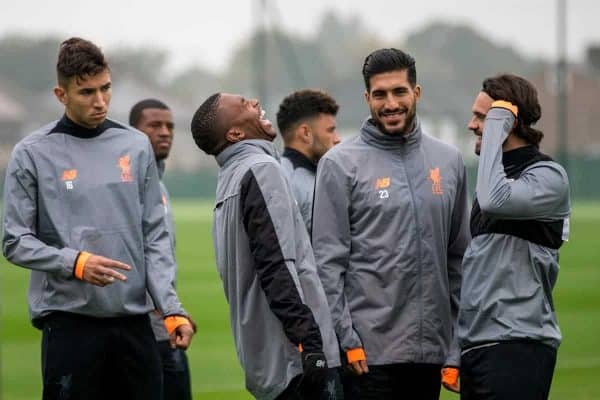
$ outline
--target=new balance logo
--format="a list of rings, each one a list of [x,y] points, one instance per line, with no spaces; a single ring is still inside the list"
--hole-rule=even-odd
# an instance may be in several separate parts
[[[323,360],[317,360],[315,365],[316,365],[317,368],[325,368],[326,364],[327,363]]]
[[[378,178],[375,185],[376,189],[385,189],[389,187],[391,183],[391,181],[390,177],[381,177],[383,178]]]
[[[74,186],[74,185],[73,181],[77,178],[77,174],[78,174],[76,169],[70,169],[68,170],[64,170],[61,179],[64,183],[65,181],[65,186],[67,190],[73,190]]]
[[[391,178],[389,177],[382,177],[376,179],[375,187],[378,191],[379,197],[381,199],[385,199],[389,198],[389,193],[388,188],[390,187],[391,183]]]

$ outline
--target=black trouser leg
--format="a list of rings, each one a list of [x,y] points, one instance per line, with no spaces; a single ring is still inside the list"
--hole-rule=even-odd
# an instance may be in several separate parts
[[[302,374],[295,377],[284,391],[275,400],[345,400],[340,378],[340,372],[339,368],[329,368],[326,372],[322,379],[317,382],[313,382],[306,380]]]
[[[112,369],[118,371],[122,379],[122,388],[118,393],[114,393],[111,399],[130,400],[163,400],[163,383],[160,356],[159,350],[147,315],[121,319],[118,329],[118,339],[117,343],[118,351],[115,355]]]
[[[301,379],[297,388],[299,394],[301,399],[312,400],[343,400],[344,397],[338,368],[329,368],[321,379],[312,382],[307,379]]]
[[[66,313],[56,312],[45,318],[43,325],[42,348],[43,400],[116,400],[120,399],[133,400],[162,400],[162,377],[158,350],[147,315],[117,318],[95,318]]]
[[[160,353],[162,365],[163,381],[163,400],[191,400],[191,384],[188,360],[185,351],[172,348],[169,341],[160,341],[158,345]]]
[[[43,400],[97,400],[107,398],[106,390],[109,384],[103,378],[103,370],[110,355],[108,351],[110,340],[110,332],[102,329],[101,325],[95,320],[62,313],[56,313],[47,317],[43,324],[42,345]]]
[[[399,400],[403,399],[412,400],[438,400],[439,398],[441,383],[441,365],[431,364],[401,363],[403,364],[393,364],[378,366],[369,366],[369,373],[349,379],[355,381],[350,383],[356,388],[344,391],[353,393],[353,399],[368,400]]]
[[[520,342],[504,342],[491,346],[470,350],[461,357],[461,400],[547,400],[549,393],[556,360],[556,349],[534,341]]]
[[[302,400],[297,390],[299,383],[301,379],[302,375],[297,375],[299,376],[294,377],[283,392],[275,400]]]

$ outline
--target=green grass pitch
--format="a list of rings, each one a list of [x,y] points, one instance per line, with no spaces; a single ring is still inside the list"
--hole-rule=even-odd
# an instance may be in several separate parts
[[[221,284],[214,265],[210,228],[211,218],[211,205],[177,201],[174,206],[178,238],[177,249],[179,265],[178,285],[180,297],[197,322],[199,331],[188,354],[191,366],[192,381],[195,398],[206,400],[227,399],[251,399],[244,388],[243,374],[237,360],[229,327],[228,313]],[[576,204],[571,223],[571,240],[563,248],[561,255],[561,271],[555,292],[555,301],[564,339],[561,347],[551,393],[551,399],[587,400],[600,399],[600,204]],[[32,400],[41,398],[40,357],[40,333],[29,324],[26,302],[28,275],[26,270],[9,265],[5,260],[0,259],[0,277],[2,309],[1,328],[2,398],[9,400]],[[442,393],[442,400],[459,399],[455,394]]]

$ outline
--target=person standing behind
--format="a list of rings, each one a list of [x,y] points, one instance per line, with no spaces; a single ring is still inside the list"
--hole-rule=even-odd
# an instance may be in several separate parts
[[[293,192],[309,234],[311,229],[312,211],[315,177],[318,161],[329,149],[340,142],[340,138],[336,130],[336,116],[339,107],[333,98],[323,91],[307,89],[295,92],[287,96],[280,105],[277,114],[277,123],[285,146],[281,163],[292,187]]]
[[[424,133],[415,109],[422,93],[416,81],[415,61],[411,56],[397,49],[379,49],[365,58],[363,74],[366,87],[365,98],[372,115],[363,123],[359,135],[332,148],[320,161],[317,173],[314,205],[312,241],[319,272],[331,309],[335,329],[350,368],[357,375],[350,390],[359,399],[388,399],[392,398],[439,399],[442,366],[458,366],[459,353],[454,334],[459,302],[462,257],[469,240],[465,167],[459,150]]]
[[[129,124],[147,135],[151,143],[158,168],[159,176],[162,180],[165,168],[165,162],[169,155],[173,143],[174,129],[173,115],[168,106],[158,99],[146,99],[137,103],[131,108],[129,116]],[[164,325],[162,315],[156,310],[149,314],[153,332],[158,343],[162,363],[163,381],[163,399],[189,400],[192,398],[189,365],[185,351],[171,346],[168,333]],[[161,179],[160,186],[167,227],[170,236],[174,260],[176,240],[174,221],[171,209],[170,197],[166,187]]]
[[[312,399],[332,400],[341,399],[339,377],[336,371],[327,368],[339,366],[339,352],[324,291],[318,277],[308,235],[288,182],[277,159],[277,154],[272,142],[276,136],[270,121],[266,119],[258,101],[226,93],[216,93],[208,98],[194,114],[191,125],[192,135],[198,147],[206,153],[215,156],[219,169],[213,224],[213,237],[216,261],[229,305],[231,325],[239,359],[246,376],[246,387],[257,399],[272,400]]]
[[[90,41],[72,37],[60,45],[57,65],[58,85],[53,92],[66,109],[61,120],[50,123],[21,140],[14,148],[7,168],[4,193],[3,238],[3,254],[12,263],[31,270],[29,293],[29,310],[33,325],[42,330],[43,400],[64,399],[160,399],[162,393],[159,355],[147,314],[153,309],[147,299],[147,292],[165,319],[172,344],[182,348],[188,347],[194,331],[193,324],[183,309],[173,288],[175,266],[165,221],[155,160],[150,143],[145,136],[107,118],[111,94],[111,80],[109,66],[100,49]]]
[[[535,86],[519,76],[506,74],[485,79],[472,107],[473,115],[467,127],[476,135],[475,153],[480,155],[475,196],[471,214],[471,230],[473,239],[466,251],[463,263],[463,276],[458,333],[462,351],[460,376],[461,382],[461,398],[465,400],[496,400],[548,399],[558,348],[562,338],[556,316],[552,294],[559,270],[559,249],[569,234],[570,199],[568,177],[563,167],[539,151],[539,144],[544,135],[532,127],[542,116]]]

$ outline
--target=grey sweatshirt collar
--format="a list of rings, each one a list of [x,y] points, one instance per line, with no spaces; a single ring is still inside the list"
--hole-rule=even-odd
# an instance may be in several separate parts
[[[415,125],[413,130],[406,135],[392,135],[384,133],[380,130],[371,118],[366,119],[363,123],[360,134],[362,139],[367,143],[379,148],[386,149],[406,149],[418,146],[422,137],[421,124],[418,115],[415,119]]]
[[[266,140],[258,139],[251,139],[247,140],[244,140],[229,146],[215,157],[218,164],[221,168],[232,160],[250,154],[268,154],[275,158],[279,161],[280,157],[273,143]]]
[[[165,171],[165,161],[163,160],[157,160],[157,165],[159,177],[161,180],[163,176]]]

